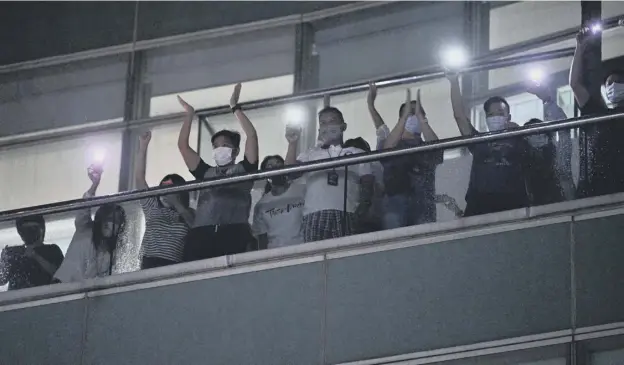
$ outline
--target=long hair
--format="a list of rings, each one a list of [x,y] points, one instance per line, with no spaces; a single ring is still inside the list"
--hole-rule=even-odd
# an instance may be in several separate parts
[[[168,174],[161,180],[160,184],[166,181],[171,181],[172,185],[182,185],[186,183],[185,179],[181,176],[177,174]],[[184,192],[177,193],[180,198],[181,203],[183,204],[185,208],[189,208],[190,202],[190,196],[188,191]],[[158,204],[161,206],[160,200],[158,200]]]
[[[266,170],[266,166],[270,160],[275,159],[279,160],[283,164],[285,163],[284,159],[279,155],[271,155],[264,158],[260,166],[261,170]],[[264,195],[268,194],[271,190],[272,188],[272,184],[267,180],[265,185],[264,194]]]
[[[109,252],[111,253],[116,249],[119,237],[123,235],[126,223],[126,215],[124,210],[120,205],[114,204],[104,204],[96,212],[93,222],[92,233],[92,242],[96,249],[103,247]],[[113,237],[108,239],[102,236],[102,227],[104,219],[114,214],[119,214],[121,217],[121,224]]]

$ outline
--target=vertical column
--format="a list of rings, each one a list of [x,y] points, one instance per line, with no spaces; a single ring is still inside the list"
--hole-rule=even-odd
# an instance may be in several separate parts
[[[135,52],[130,58],[126,82],[126,90],[124,112],[125,129],[123,133],[120,170],[119,187],[119,191],[127,191],[134,187],[132,176],[132,172],[134,167],[134,156],[136,152],[136,141],[137,137],[130,127],[132,121],[148,116],[149,106],[149,98],[142,84],[142,76],[145,64],[145,59],[144,52],[140,52]]]
[[[602,76],[602,32],[599,37],[590,37],[586,51],[583,56],[583,81],[591,95],[600,96],[600,92]],[[590,26],[595,23],[601,22],[601,18],[602,2],[598,1],[581,1],[581,26]]]
[[[319,61],[314,42],[315,32],[313,25],[308,22],[302,22],[296,25],[295,34],[295,64],[294,87],[294,93],[299,93],[305,91],[316,89],[319,87]],[[304,124],[301,139],[299,145],[300,152],[314,145],[316,141],[316,107],[319,101],[310,101],[302,105],[307,111],[307,123]]]
[[[464,5],[464,44],[472,59],[478,58],[485,54],[489,51],[490,31],[490,2],[466,2]],[[486,94],[489,89],[489,71],[482,71],[477,73],[465,74],[461,78],[462,93],[467,104],[471,109],[474,104],[474,101],[477,96]],[[475,128],[479,129],[479,121],[472,117],[472,122]],[[464,148],[462,151],[466,152]]]

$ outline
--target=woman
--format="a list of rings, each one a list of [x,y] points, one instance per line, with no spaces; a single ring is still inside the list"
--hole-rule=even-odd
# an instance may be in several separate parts
[[[142,247],[143,253],[141,269],[147,269],[179,263],[183,261],[184,244],[194,218],[193,212],[189,207],[189,192],[184,192],[178,194],[142,199],[140,203],[145,217],[145,233],[143,237]],[[145,177],[147,148],[151,139],[151,132],[145,132],[139,139],[139,152],[135,174],[137,188],[144,189],[148,188]],[[184,178],[176,174],[169,174],[162,179],[159,185],[164,186],[185,184]]]
[[[64,260],[54,276],[56,282],[73,282],[100,277],[108,276],[112,274],[116,253],[120,240],[123,236],[126,219],[125,211],[121,206],[114,204],[101,205],[92,221],[90,209],[84,210],[78,213],[75,221],[76,231],[69,246]],[[88,171],[89,177],[92,182],[91,188],[84,194],[85,198],[94,196],[100,182],[102,169],[91,166]]]
[[[302,223],[305,189],[305,185],[291,183],[286,175],[280,175],[268,179],[263,197],[259,200],[254,209],[254,213],[252,230],[258,241],[260,249],[283,247],[303,243]],[[278,155],[266,157],[261,164],[261,170],[269,170],[284,167],[284,159]]]

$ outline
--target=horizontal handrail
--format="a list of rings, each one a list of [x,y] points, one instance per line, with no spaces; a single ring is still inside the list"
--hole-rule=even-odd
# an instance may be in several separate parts
[[[70,132],[55,130],[49,130],[14,136],[0,137],[0,149],[20,144],[31,143],[57,137],[67,137],[88,132],[92,133],[113,130],[125,127],[129,124],[131,128],[140,128],[144,126],[160,124],[183,118],[184,113],[177,113],[128,121],[116,121],[103,126],[92,123],[87,124],[84,129],[75,128]],[[331,96],[343,95],[352,92],[360,92],[368,90],[368,83],[358,82],[279,97],[262,99],[240,104],[246,110],[250,110],[322,98],[326,95]],[[498,60],[494,60],[487,54],[472,62],[470,66],[464,69],[463,73],[484,71],[513,66],[532,62],[547,61],[572,56],[575,50],[571,47],[563,49],[513,57]],[[392,87],[417,82],[422,82],[434,80],[444,76],[443,69],[437,66],[427,68],[414,72],[399,74],[375,80],[378,88]],[[224,105],[218,107],[201,109],[197,112],[200,117],[204,118],[231,113],[230,107]]]
[[[479,143],[496,141],[513,137],[521,137],[536,134],[578,127],[585,125],[604,122],[624,117],[624,113],[618,113],[609,115],[581,118],[573,118],[562,121],[551,122],[505,131],[486,133],[473,136],[454,138],[405,149],[380,151],[312,162],[296,165],[287,166],[279,169],[257,172],[249,174],[199,181],[190,182],[183,185],[163,187],[155,187],[143,190],[124,192],[113,194],[107,196],[84,199],[79,199],[0,212],[0,222],[6,221],[37,214],[45,215],[95,207],[103,204],[120,203],[169,194],[212,188],[230,184],[253,181],[286,174],[302,173],[341,167],[362,163],[368,163],[384,159],[418,153],[470,146]]]

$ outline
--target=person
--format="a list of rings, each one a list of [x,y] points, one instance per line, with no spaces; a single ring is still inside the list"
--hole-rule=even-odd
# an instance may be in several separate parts
[[[189,207],[189,192],[184,192],[158,197],[151,197],[139,200],[145,217],[145,233],[143,237],[141,269],[146,269],[170,265],[182,262],[185,242],[189,231],[194,219],[194,213]],[[145,177],[147,149],[151,138],[151,132],[142,133],[139,139],[139,152],[136,164],[135,178],[137,188],[147,190],[148,186]],[[186,179],[177,174],[168,174],[161,181],[159,186],[183,185]]]
[[[115,255],[125,233],[126,215],[124,210],[121,206],[114,204],[105,204],[98,208],[93,219],[91,217],[91,210],[87,208],[77,213],[75,220],[76,231],[69,245],[65,258],[54,276],[57,282],[74,282],[112,275],[114,266],[116,260]],[[84,194],[83,198],[94,197],[101,179],[102,171],[101,166],[89,166],[88,175],[92,183],[88,191]]]
[[[283,247],[303,243],[302,223],[305,191],[305,185],[290,181],[289,176],[285,175],[270,177],[266,183],[264,194],[255,206],[254,211],[252,230],[258,241],[260,249]],[[261,170],[270,170],[284,167],[284,160],[280,155],[266,156],[260,166]]]
[[[365,163],[347,167],[347,177],[343,167],[308,173],[304,178],[306,182],[306,189],[303,222],[304,242],[309,242],[346,236],[358,231],[356,224],[360,217],[364,217],[371,207],[375,181],[370,164]],[[343,136],[347,127],[342,114],[336,107],[327,106],[318,113],[319,123],[319,139],[324,144],[312,148],[296,157],[297,144],[300,136],[300,129],[287,130],[286,138],[289,144],[285,161],[286,165],[315,161],[362,153],[361,149],[345,146]]]
[[[609,194],[624,191],[624,171],[621,167],[624,163],[624,147],[621,143],[621,138],[624,134],[624,122],[620,119],[596,124],[587,125],[580,128],[580,173],[578,191],[578,198]],[[624,71],[613,71],[604,80],[606,98],[611,106],[607,105],[598,91],[591,92],[582,77],[586,71],[583,64],[583,57],[591,37],[589,29],[585,27],[578,32],[576,39],[576,48],[570,71],[569,82],[580,110],[582,116],[593,116],[624,112]]]
[[[384,191],[383,182],[383,169],[382,164],[378,161],[373,161],[370,164],[375,181],[371,207],[361,220],[355,223],[355,227],[358,229],[357,233],[369,233],[378,231],[382,229],[382,211]],[[368,142],[361,137],[345,140],[344,146],[356,148],[368,153],[372,152],[371,148]]]
[[[437,215],[435,191],[435,175],[436,167],[443,162],[443,150],[410,155],[382,161],[384,174],[385,197],[383,202],[383,229],[390,229],[426,223],[435,222]],[[412,102],[410,90],[406,90],[407,100],[399,107],[399,120],[391,132],[374,106],[376,94],[376,86],[371,82],[369,91],[368,106],[371,117],[377,129],[378,147],[383,149],[408,148],[418,146],[425,142],[438,141],[438,137],[429,124],[427,117],[420,100],[420,90],[418,90],[416,100]]]
[[[194,222],[188,236],[184,252],[184,261],[191,261],[245,252],[249,246],[255,242],[248,223],[251,206],[251,192],[253,181],[217,187],[200,191]],[[246,138],[243,160],[237,163],[235,161],[240,151],[241,137],[239,133],[227,130],[222,130],[214,134],[211,139],[215,166],[208,165],[189,144],[189,138],[192,120],[195,113],[194,108],[178,96],[179,101],[186,111],[186,116],[179,134],[178,147],[187,166],[196,179],[201,180],[254,172],[258,170],[258,139],[256,130],[238,103],[242,85],[237,83],[230,100],[230,108],[238,120]]]
[[[574,187],[571,166],[572,143],[569,130],[562,130],[556,132],[539,134],[528,136],[527,140],[530,146],[527,176],[527,187],[530,195],[531,205],[540,205],[554,203],[574,198]],[[553,92],[544,82],[540,84],[532,82],[527,87],[528,92],[538,97],[543,103],[543,120],[535,118],[528,121],[525,126],[538,124],[548,121],[564,120],[568,117],[554,101],[552,96]]]
[[[0,255],[0,285],[8,285],[8,290],[22,289],[51,284],[53,276],[63,260],[63,254],[60,248],[54,244],[44,244],[46,228],[43,216],[37,215],[16,219],[16,229],[24,244],[23,246],[5,247]]]
[[[526,186],[525,176],[528,148],[528,144],[524,138],[510,138],[492,142],[473,145],[468,148],[473,157],[469,184],[466,196],[466,205],[464,216],[471,216],[492,213],[526,207],[529,202]],[[490,132],[500,131],[518,128],[517,124],[512,122],[509,105],[505,99],[498,96],[494,96],[485,101],[483,106],[486,116],[486,123]],[[446,73],[451,87],[451,102],[455,120],[462,136],[470,136],[480,134],[472,125],[467,115],[460,90],[459,77],[456,73]]]

